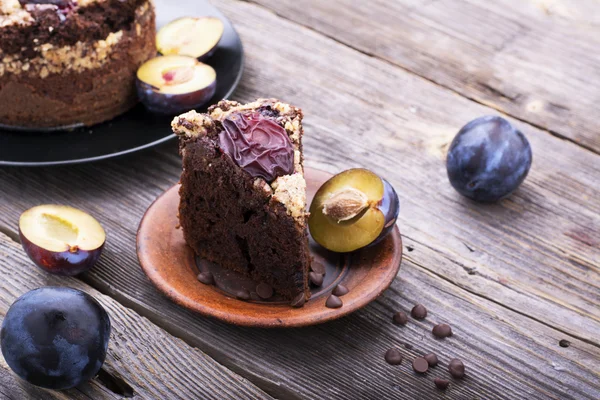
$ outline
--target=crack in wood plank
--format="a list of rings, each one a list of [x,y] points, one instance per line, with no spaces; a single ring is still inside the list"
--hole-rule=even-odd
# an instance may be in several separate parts
[[[20,238],[18,232],[17,232],[6,225],[4,225],[0,223],[0,234],[3,234],[7,236],[13,241],[20,244]]]
[[[227,357],[224,357],[222,352],[218,351],[202,342],[198,342],[197,338],[191,337],[187,334],[185,330],[170,324],[162,318],[158,318],[155,314],[146,308],[141,306],[136,300],[125,295],[111,286],[103,283],[95,279],[91,279],[85,275],[77,277],[84,282],[105,295],[109,296],[124,306],[135,311],[140,315],[146,318],[175,337],[182,340],[192,346],[200,349],[220,364],[225,366],[233,372],[243,377],[273,397],[294,400],[303,400],[298,394],[281,387],[277,382],[270,380],[265,376],[256,374],[249,370],[241,367],[237,364]]]
[[[108,389],[114,393],[125,398],[129,398],[134,397],[135,393],[134,389],[116,372],[108,372],[105,366],[99,372],[97,378]]]
[[[513,95],[506,93],[487,82],[482,82],[476,81],[475,84],[480,88],[507,101],[512,102],[517,102],[521,95],[517,94]]]

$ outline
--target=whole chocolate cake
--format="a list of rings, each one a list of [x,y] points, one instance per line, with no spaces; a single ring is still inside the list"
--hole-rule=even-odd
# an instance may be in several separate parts
[[[173,131],[179,136],[183,168],[181,179],[179,218],[186,241],[196,254],[221,266],[245,274],[261,284],[271,286],[278,294],[301,305],[309,296],[308,277],[310,259],[308,244],[306,202],[306,184],[303,173],[302,136],[302,110],[274,99],[261,99],[244,105],[231,101],[222,101],[209,108],[208,115],[192,111],[175,118],[172,124]]]
[[[154,7],[150,0],[0,0],[0,124],[33,128],[65,126],[79,124],[90,125],[111,119],[136,105],[135,84],[135,75],[138,68],[143,62],[156,55]]]

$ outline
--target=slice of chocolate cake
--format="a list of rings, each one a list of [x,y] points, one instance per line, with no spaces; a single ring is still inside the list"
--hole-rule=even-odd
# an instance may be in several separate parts
[[[261,99],[244,105],[231,101],[222,101],[209,108],[209,114],[202,114],[192,111],[175,118],[172,124],[173,131],[179,136],[183,168],[181,179],[179,218],[187,244],[201,257],[216,263],[225,268],[241,272],[258,282],[268,284],[280,295],[287,299],[303,300],[309,298],[308,277],[310,258],[308,244],[306,202],[306,185],[303,174],[302,137],[302,110],[273,99]]]

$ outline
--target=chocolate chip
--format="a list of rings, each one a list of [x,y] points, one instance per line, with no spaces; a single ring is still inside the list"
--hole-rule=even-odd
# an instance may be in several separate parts
[[[414,359],[412,364],[414,371],[421,374],[427,372],[429,365],[426,359],[421,357],[419,357]]]
[[[299,308],[303,307],[306,301],[306,297],[304,293],[300,293],[292,300],[291,305],[291,307],[295,308]]]
[[[339,297],[343,296],[349,292],[348,288],[341,284],[339,284],[333,289],[332,294],[337,296]]]
[[[214,283],[214,278],[211,272],[200,272],[202,273],[198,274],[197,279],[202,283],[206,285],[213,285]]]
[[[437,366],[438,362],[438,358],[437,357],[434,353],[429,353],[431,354],[428,354],[423,357],[428,363],[430,367],[434,367]]]
[[[422,320],[426,318],[427,314],[427,310],[423,305],[419,304],[415,306],[414,306],[411,312],[412,317],[418,320]]]
[[[446,390],[448,387],[450,382],[447,380],[439,378],[435,378],[434,381],[436,387],[441,390]]]
[[[449,364],[449,371],[452,376],[457,379],[461,379],[464,377],[465,373],[465,367],[461,360],[456,359],[452,359]]]
[[[314,285],[318,287],[322,286],[324,278],[324,276],[315,272],[310,272],[309,275],[310,282]]]
[[[399,311],[393,315],[393,323],[397,324],[398,325],[406,325],[406,324],[408,321],[408,317],[406,313],[402,311]]]
[[[256,292],[250,292],[250,300],[256,301],[260,301],[263,300]]]
[[[559,345],[564,348],[565,348],[569,347],[571,343],[570,342],[570,341],[563,339],[559,341]]]
[[[343,303],[341,299],[338,297],[334,295],[330,295],[326,301],[326,307],[330,308],[334,308],[334,309],[342,307]]]
[[[268,299],[272,297],[273,295],[273,288],[269,285],[265,283],[259,283],[256,288],[256,292],[260,298],[264,299]]]
[[[324,264],[318,262],[315,262],[311,263],[311,270],[316,273],[318,274],[325,275],[326,273],[326,268]]]
[[[247,290],[243,289],[238,291],[235,293],[236,298],[240,300],[249,300],[250,298],[250,292]]]
[[[402,361],[403,357],[401,353],[398,349],[394,348],[391,348],[386,352],[385,357],[386,362],[391,365],[400,365]]]
[[[433,335],[438,338],[444,338],[452,336],[452,330],[450,326],[447,324],[443,323],[435,326],[434,327],[432,331]]]

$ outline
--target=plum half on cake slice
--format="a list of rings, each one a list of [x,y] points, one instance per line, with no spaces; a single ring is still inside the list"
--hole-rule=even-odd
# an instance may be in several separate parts
[[[308,280],[310,257],[308,242],[306,202],[306,184],[303,173],[302,136],[302,113],[300,109],[273,99],[259,99],[247,105],[225,100],[210,107],[206,115],[191,111],[175,118],[171,126],[179,138],[183,167],[181,178],[179,218],[186,242],[198,256],[245,275],[262,285],[269,285],[280,297],[302,304],[310,295]]]

